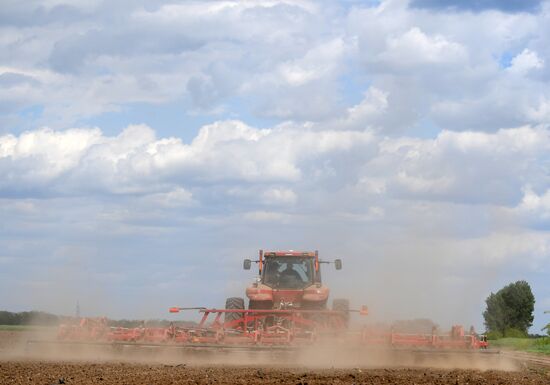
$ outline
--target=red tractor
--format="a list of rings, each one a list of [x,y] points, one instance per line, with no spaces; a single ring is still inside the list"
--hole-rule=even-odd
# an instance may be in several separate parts
[[[334,263],[337,270],[342,269],[342,262],[339,258],[332,262],[319,260],[318,252],[286,251],[260,251],[258,260],[245,259],[243,266],[245,270],[250,270],[252,262],[258,263],[259,275],[253,283],[246,290],[250,310],[327,310],[327,303],[330,289],[321,282],[321,264]],[[345,299],[334,299],[333,304],[333,310],[340,312],[345,315],[346,323],[349,316],[349,301]],[[245,300],[240,297],[231,297],[226,300],[226,309],[245,309]],[[241,317],[241,313],[226,313],[225,318],[227,322]]]

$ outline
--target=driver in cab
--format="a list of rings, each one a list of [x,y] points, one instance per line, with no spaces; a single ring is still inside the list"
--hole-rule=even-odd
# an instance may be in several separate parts
[[[293,264],[287,262],[286,267],[283,271],[280,272],[279,277],[281,283],[286,284],[292,284],[301,283],[302,279],[300,275],[297,271],[293,269]]]

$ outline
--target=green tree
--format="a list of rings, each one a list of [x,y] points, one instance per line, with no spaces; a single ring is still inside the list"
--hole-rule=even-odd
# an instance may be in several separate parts
[[[534,316],[533,316],[535,300],[529,284],[525,281],[517,281],[506,286],[496,293],[491,293],[486,300],[487,307],[483,314],[485,321],[485,326],[489,332],[497,332],[504,336],[513,329],[522,333],[527,334],[529,327],[532,326]]]

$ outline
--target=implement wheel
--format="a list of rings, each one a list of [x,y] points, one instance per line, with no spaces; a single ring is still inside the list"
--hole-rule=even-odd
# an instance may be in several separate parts
[[[245,310],[245,303],[243,298],[237,297],[231,297],[226,299],[225,309],[230,310]],[[234,312],[229,313],[225,313],[225,323],[235,321],[243,318],[245,313]],[[232,326],[231,328],[236,329],[243,327],[242,322]]]

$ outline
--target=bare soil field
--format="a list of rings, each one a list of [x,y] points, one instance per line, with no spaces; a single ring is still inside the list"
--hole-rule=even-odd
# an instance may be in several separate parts
[[[202,366],[170,365],[154,365],[123,363],[85,363],[21,362],[11,362],[0,362],[0,383],[5,384],[177,384],[243,384],[254,383],[277,384],[434,384],[447,385],[468,384],[472,385],[485,384],[550,384],[550,377],[541,373],[523,371],[515,372],[493,371],[426,369],[405,368],[385,369],[315,369],[293,368],[258,368],[223,366],[206,367]]]
[[[385,357],[383,361],[376,361],[373,356],[366,356],[350,362],[349,357],[339,361],[335,359],[342,354],[326,356],[312,356],[310,351],[306,355],[311,360],[282,360],[275,356],[258,357],[254,354],[243,355],[225,354],[219,355],[171,354],[165,355],[154,352],[141,356],[104,354],[98,351],[75,354],[50,350],[38,352],[25,350],[27,339],[37,337],[36,333],[18,332],[0,332],[0,384],[226,384],[246,384],[250,383],[283,384],[435,384],[443,385],[514,384],[550,384],[550,376],[547,370],[539,368],[530,368],[527,364],[499,355],[469,356],[467,360],[463,357],[449,355],[435,359],[425,357],[403,360],[403,356]]]

